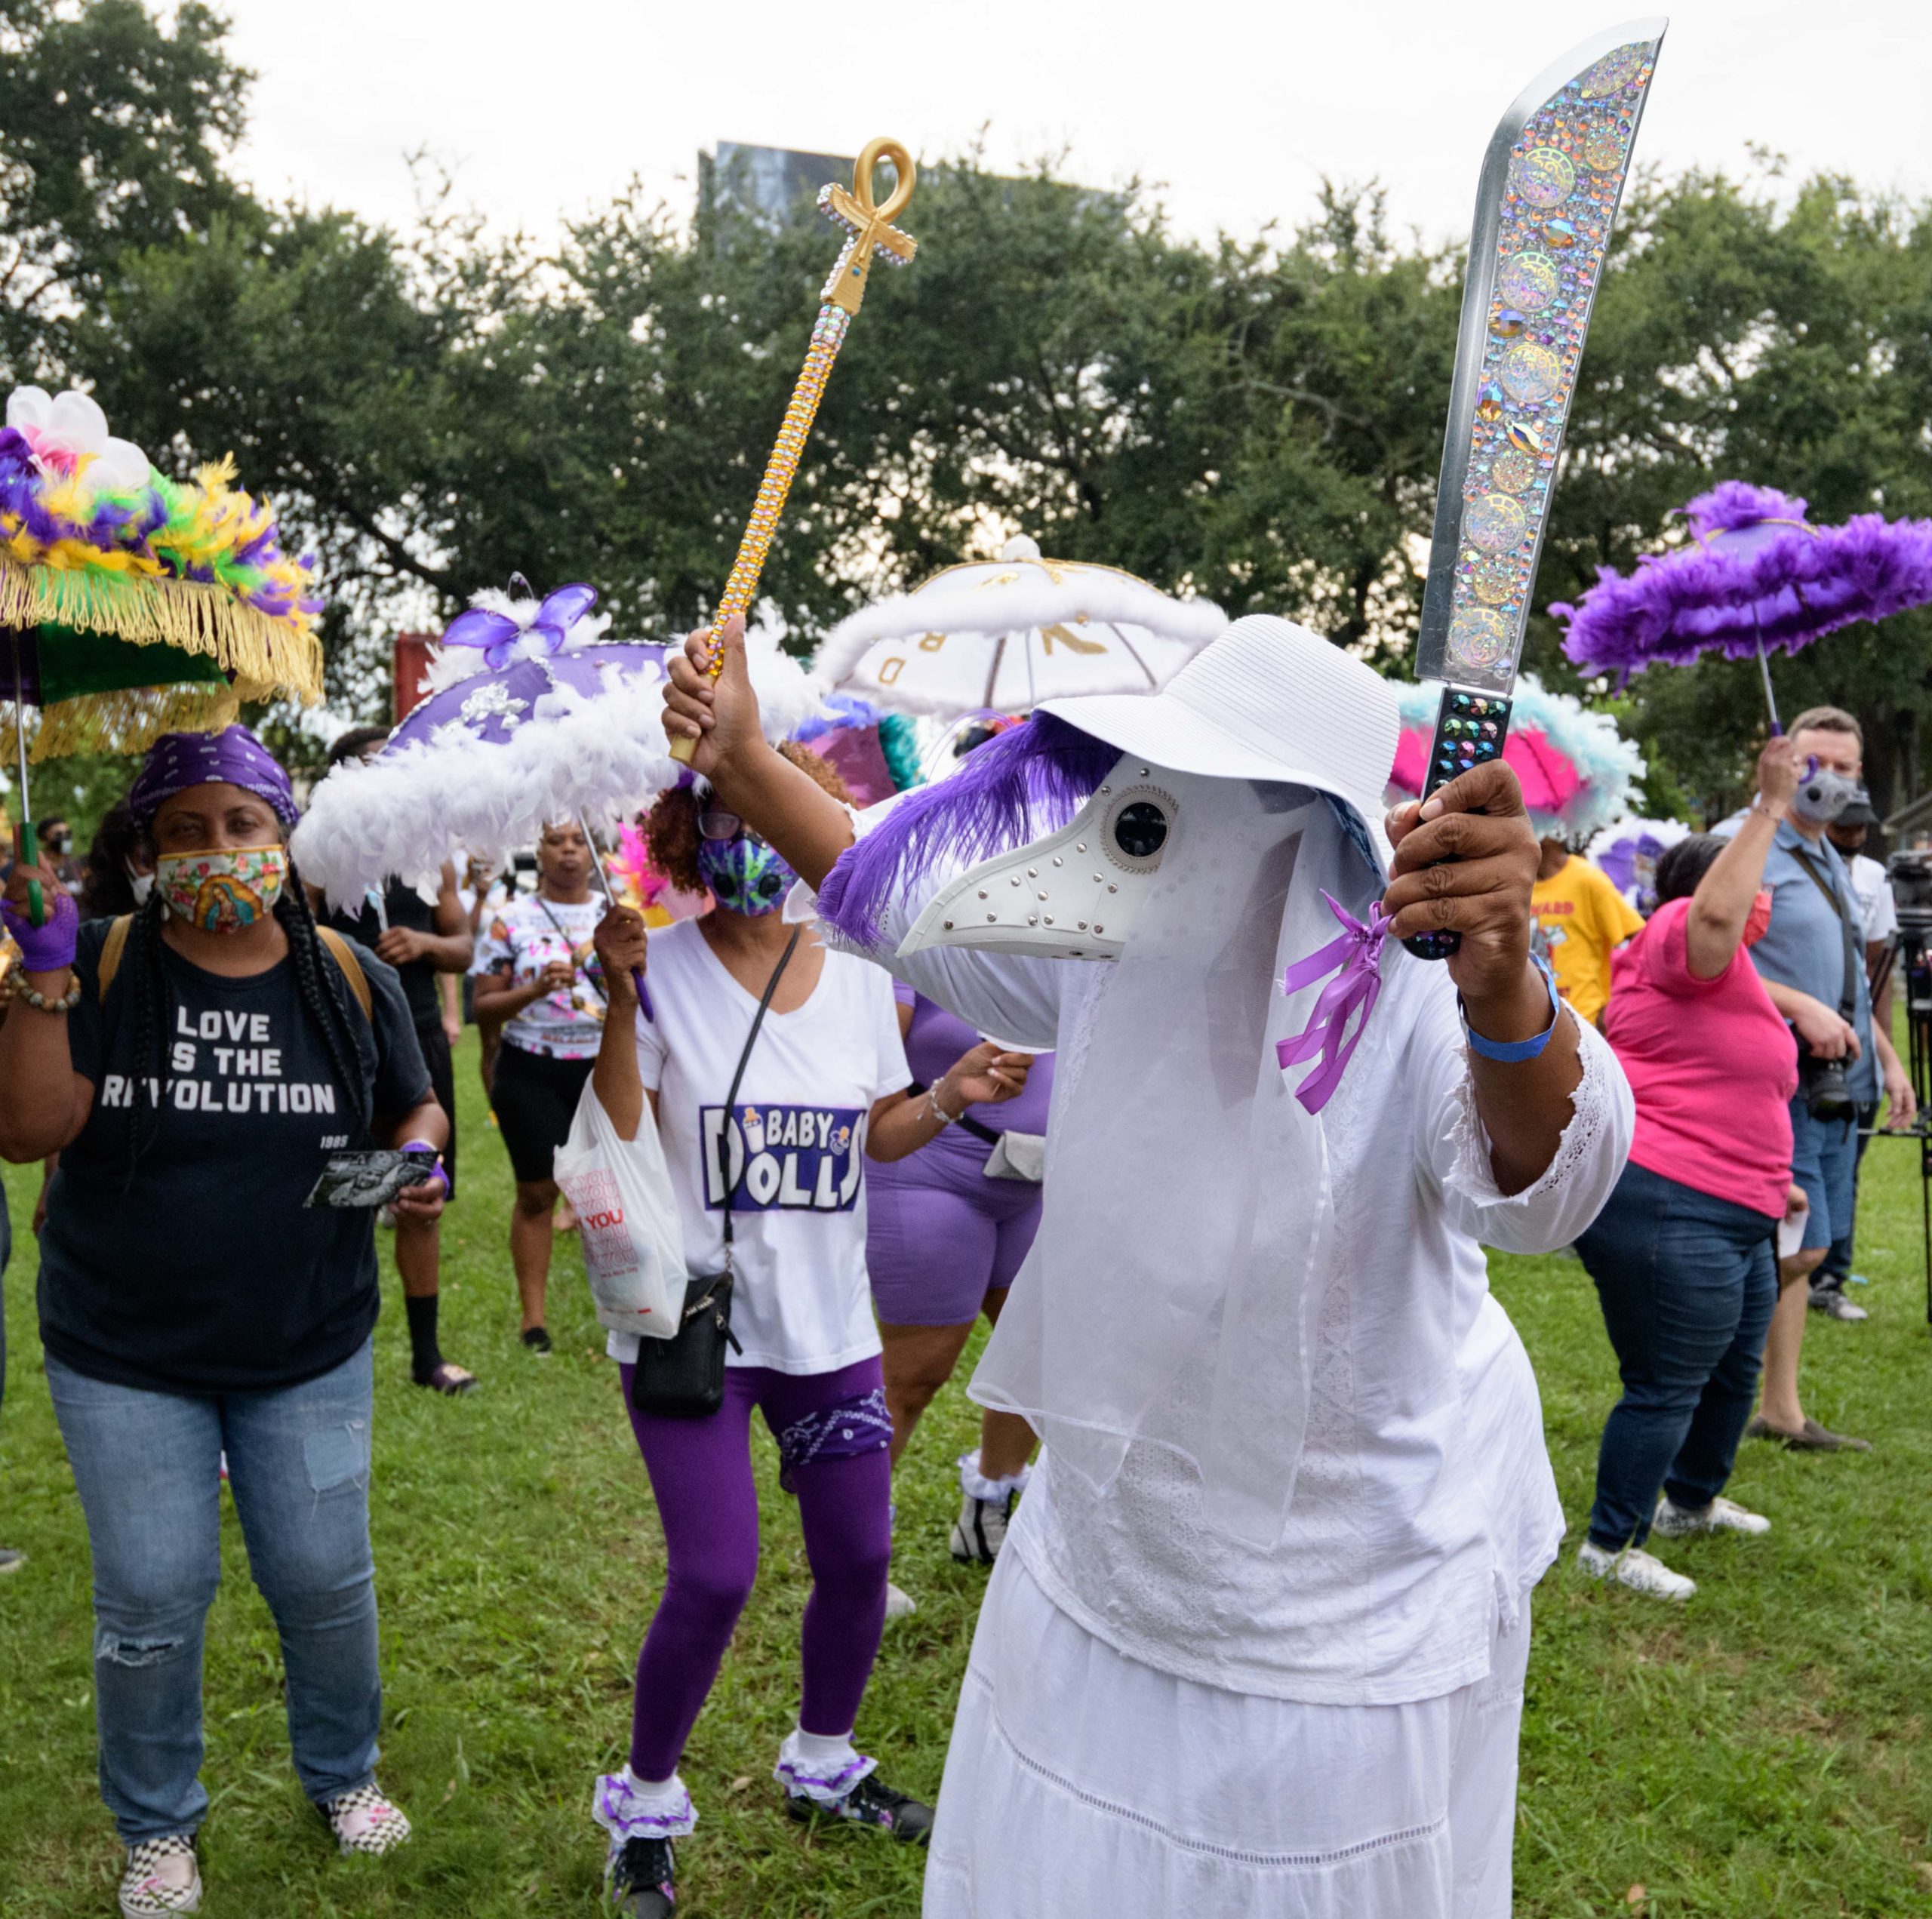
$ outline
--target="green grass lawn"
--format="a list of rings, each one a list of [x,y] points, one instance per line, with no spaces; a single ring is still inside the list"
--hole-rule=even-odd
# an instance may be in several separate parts
[[[416,1822],[416,1843],[389,1861],[338,1861],[297,1787],[285,1752],[276,1646],[229,1515],[226,1582],[211,1620],[207,1677],[207,1914],[479,1918],[595,1911],[603,1846],[588,1816],[593,1775],[620,1762],[628,1733],[630,1671],[661,1567],[652,1506],[571,1241],[561,1241],[549,1315],[558,1352],[538,1361],[518,1348],[505,1240],[510,1182],[476,1087],[472,1043],[461,1057],[465,1193],[445,1226],[445,1346],[484,1379],[478,1395],[451,1403],[411,1389],[395,1283],[380,1330],[374,1508],[387,1689],[383,1777]],[[1579,1582],[1565,1559],[1537,1593],[1517,1847],[1518,1913],[1543,1919],[1637,1912],[1758,1919],[1932,1914],[1932,1621],[1925,1539],[1932,1476],[1932,1352],[1920,1285],[1916,1154],[1898,1145],[1875,1149],[1859,1260],[1874,1318],[1863,1328],[1813,1321],[1807,1352],[1807,1401],[1826,1422],[1873,1438],[1871,1456],[1813,1459],[1748,1447],[1734,1490],[1776,1522],[1768,1539],[1671,1545],[1667,1556],[1702,1583],[1685,1610]],[[39,1367],[28,1243],[8,1273],[9,1385],[0,1435],[0,1539],[31,1557],[0,1595],[0,1912],[28,1916],[111,1913],[119,1855],[94,1789],[87,1543]],[[807,1580],[796,1521],[758,1428],[767,1526],[764,1574],[685,1765],[703,1822],[682,1853],[683,1911],[695,1919],[801,1919],[917,1912],[920,1858],[857,1831],[811,1838],[780,1815],[770,1768],[795,1708],[795,1631]],[[918,1616],[890,1628],[859,1732],[897,1785],[934,1793],[982,1581],[949,1562],[943,1537],[974,1411],[955,1385],[922,1425],[900,1479],[898,1577],[919,1599]],[[1588,1281],[1572,1259],[1496,1259],[1496,1284],[1536,1359],[1559,1484],[1574,1527],[1583,1517],[1614,1373]],[[36,1177],[9,1168],[7,1187],[22,1238]]]

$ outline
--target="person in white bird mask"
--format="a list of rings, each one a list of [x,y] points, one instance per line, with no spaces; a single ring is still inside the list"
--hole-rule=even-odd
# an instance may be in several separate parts
[[[697,736],[696,767],[816,890],[824,929],[992,1037],[1058,1050],[1040,1233],[972,1383],[974,1398],[1032,1420],[1045,1450],[989,1586],[951,1741],[925,1883],[926,1919],[1506,1919],[1529,1594],[1563,1532],[1527,1355],[1488,1290],[1481,1243],[1531,1253],[1567,1244],[1592,1219],[1623,1167],[1633,1124],[1630,1092],[1608,1047],[1563,1007],[1529,938],[1537,849],[1512,772],[1494,763],[1380,820],[1399,725],[1395,690],[1352,657],[1279,619],[1237,621],[1157,693],[1057,700],[929,786],[854,818],[764,745],[736,626],[692,635],[666,687],[666,727]],[[1462,935],[1447,966],[1412,958],[1395,943],[1438,928]]]

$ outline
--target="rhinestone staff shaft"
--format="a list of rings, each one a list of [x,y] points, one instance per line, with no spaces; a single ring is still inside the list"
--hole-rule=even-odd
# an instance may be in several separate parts
[[[881,137],[869,143],[856,161],[851,191],[830,183],[820,192],[819,209],[846,231],[848,238],[824,288],[809,347],[768,463],[730,575],[713,615],[714,627],[751,610],[760,577],[839,349],[861,303],[873,258],[898,266],[912,259],[917,243],[891,223],[910,200],[915,177],[913,161],[900,143]],[[882,205],[874,198],[874,173],[881,158],[890,159],[897,177],[894,189]],[[670,743],[672,759],[688,764],[695,752],[696,740],[681,734]],[[721,669],[722,655],[715,650],[709,670],[713,680]]]
[[[714,615],[715,624],[749,613],[758,580],[840,346],[849,328],[851,316],[841,307],[828,302],[820,309],[810,346],[764,474],[735,561]]]

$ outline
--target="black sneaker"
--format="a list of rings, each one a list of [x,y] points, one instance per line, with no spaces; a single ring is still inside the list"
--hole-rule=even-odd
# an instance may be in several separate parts
[[[667,1919],[675,1907],[674,1849],[669,1840],[656,1838],[633,1838],[613,1848],[607,1871],[607,1893],[613,1909],[626,1919]]]
[[[545,1327],[540,1326],[525,1329],[521,1335],[522,1344],[539,1357],[552,1354],[553,1349],[552,1339]]]
[[[840,1799],[829,1805],[796,1788],[787,1789],[786,1810],[790,1817],[801,1822],[836,1819],[884,1829],[903,1842],[922,1845],[928,1843],[935,1816],[931,1807],[884,1785],[875,1773],[866,1776]]]

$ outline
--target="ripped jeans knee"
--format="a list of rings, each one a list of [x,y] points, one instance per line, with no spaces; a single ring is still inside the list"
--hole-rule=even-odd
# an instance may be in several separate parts
[[[171,1632],[157,1629],[140,1633],[118,1633],[98,1624],[94,1635],[94,1661],[132,1671],[162,1665],[195,1653],[197,1636],[190,1628]]]

